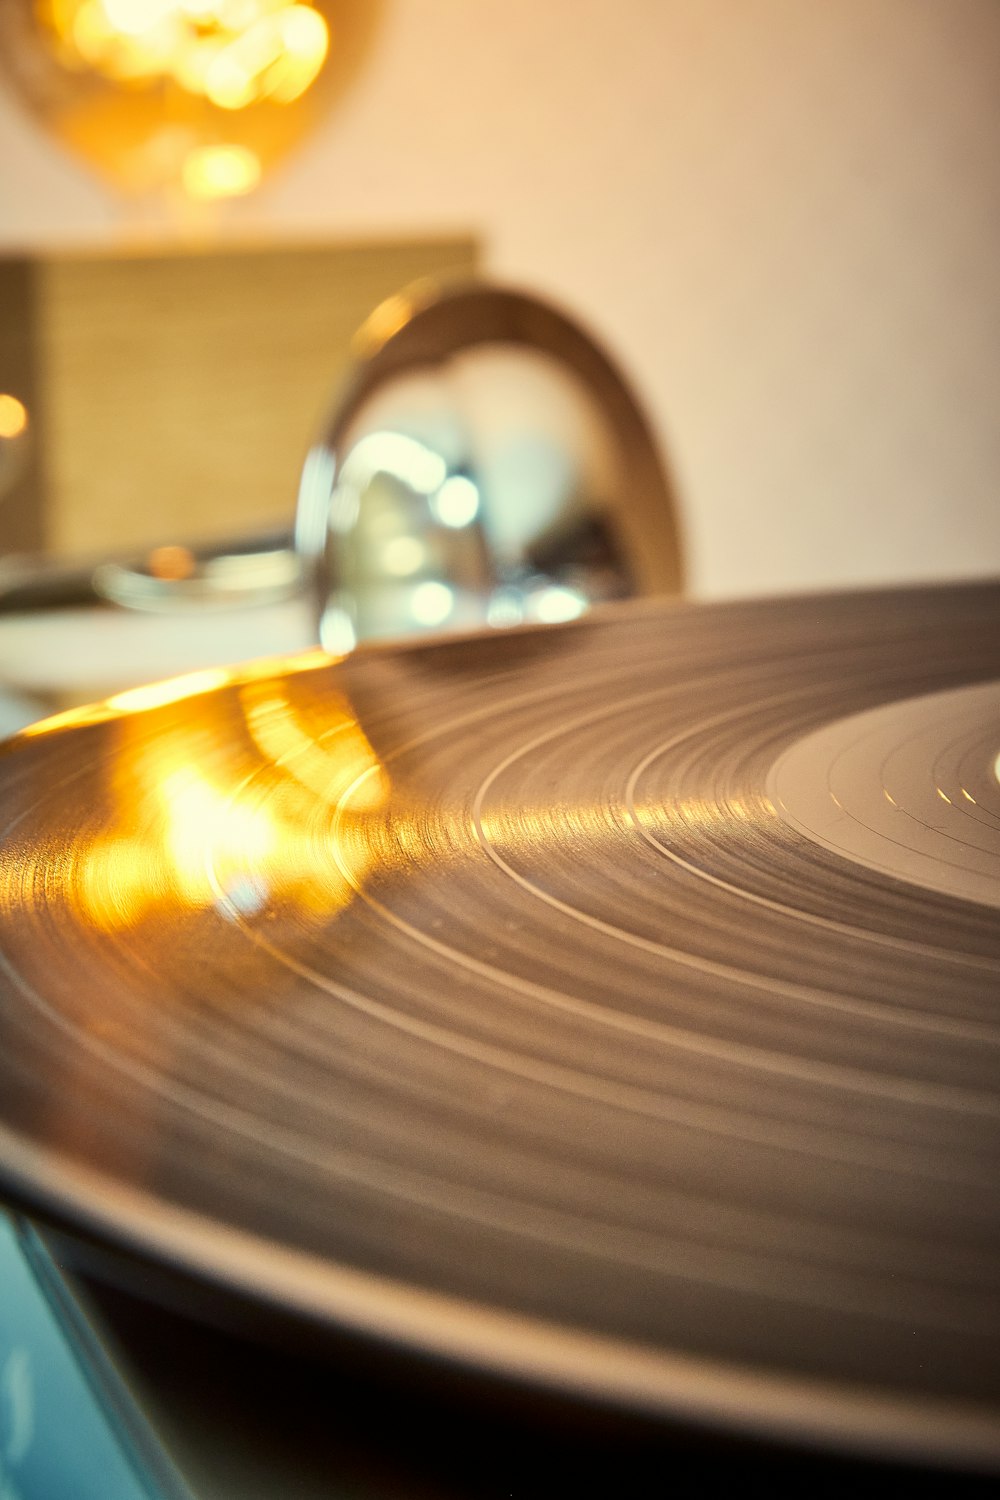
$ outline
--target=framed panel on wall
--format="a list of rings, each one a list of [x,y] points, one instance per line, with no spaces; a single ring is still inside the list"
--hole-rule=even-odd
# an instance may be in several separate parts
[[[2,550],[65,556],[131,550],[177,536],[196,543],[291,521],[300,467],[316,427],[350,361],[351,337],[373,308],[386,297],[420,278],[456,279],[475,272],[479,256],[472,236],[458,236],[359,243],[144,253],[51,254],[0,258],[0,388],[23,431],[6,441],[12,457],[0,470]]]

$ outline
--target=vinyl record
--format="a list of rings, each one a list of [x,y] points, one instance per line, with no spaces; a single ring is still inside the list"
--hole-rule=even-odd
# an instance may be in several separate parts
[[[975,1466],[1000,1464],[1000,921],[1000,588],[974,586],[717,606],[630,604],[567,626],[260,665],[140,690],[25,732],[0,760],[0,1174],[9,1194],[134,1256],[324,1323],[647,1411],[750,1431]]]

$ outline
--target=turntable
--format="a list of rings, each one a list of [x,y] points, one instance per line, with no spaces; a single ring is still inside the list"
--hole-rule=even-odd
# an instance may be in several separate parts
[[[198,1494],[520,1494],[746,1481],[804,1490],[902,1482],[955,1492],[1000,1469],[1000,1091],[997,1086],[1000,869],[1000,586],[976,584],[714,605],[607,595],[573,621],[462,633],[202,671],[35,724],[7,744],[0,762],[0,1172],[5,1200],[23,1214],[18,1264],[72,1342],[129,1466],[135,1493],[184,1493],[166,1447]],[[2,1352],[8,1492],[39,1493],[24,1342]],[[592,533],[583,550],[604,584],[614,571]],[[344,631],[345,598],[326,588],[328,629]]]

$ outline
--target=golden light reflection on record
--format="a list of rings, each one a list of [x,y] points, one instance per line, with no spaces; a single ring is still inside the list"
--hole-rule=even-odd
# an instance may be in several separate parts
[[[180,677],[128,690],[106,699],[109,708],[126,712],[151,709],[179,702],[226,686],[230,681],[230,674],[224,669],[208,669]]]
[[[387,777],[355,719],[344,714],[318,740],[300,722],[288,697],[282,692],[254,685],[242,688],[241,696],[251,737],[265,758],[281,768],[327,806],[336,806],[350,789],[352,808],[374,810],[384,804],[388,790]]]
[[[30,728],[30,737],[116,718],[117,744],[109,779],[110,820],[98,835],[80,837],[52,853],[45,885],[62,890],[90,924],[105,931],[129,927],[166,908],[196,910],[215,906],[230,918],[251,917],[278,901],[293,901],[297,913],[329,914],[347,902],[372,859],[372,840],[351,837],[352,821],[378,811],[388,796],[389,782],[366,736],[344,702],[331,699],[319,734],[274,680],[280,664],[273,662],[234,673],[216,669],[122,693],[96,706],[61,715]],[[302,670],[327,664],[318,652],[280,665]],[[215,691],[226,686],[238,689],[231,698]]]

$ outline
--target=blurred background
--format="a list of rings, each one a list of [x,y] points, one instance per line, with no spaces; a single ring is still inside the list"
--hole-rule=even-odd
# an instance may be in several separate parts
[[[993,0],[621,0],[432,0],[344,0],[332,22],[331,56],[342,41],[351,64],[295,141],[280,141],[258,184],[206,209],[128,196],[92,142],[66,149],[67,131],[29,76],[0,85],[0,252],[58,266],[61,256],[124,257],[238,249],[351,257],[335,272],[273,273],[286,290],[248,303],[240,361],[257,356],[262,371],[305,367],[309,396],[294,394],[304,436],[328,400],[352,321],[413,274],[472,267],[546,295],[584,319],[628,372],[652,420],[675,482],[689,593],[709,597],[990,574],[1000,568],[1000,6]],[[92,346],[117,325],[152,340],[179,305],[159,292],[119,313],[85,276],[76,287],[52,274],[51,296],[100,310]],[[290,516],[298,477],[293,463],[245,501],[250,522]],[[73,547],[105,536],[85,509],[63,524]],[[113,425],[86,461],[92,498],[115,443]],[[197,492],[197,467],[177,520],[211,514],[211,485]],[[252,416],[223,434],[235,464],[251,440]],[[340,316],[322,327],[314,312],[333,279]],[[226,274],[197,292],[208,309],[232,281]],[[192,363],[205,375],[207,353],[192,348]],[[71,376],[85,384],[87,360]]]

